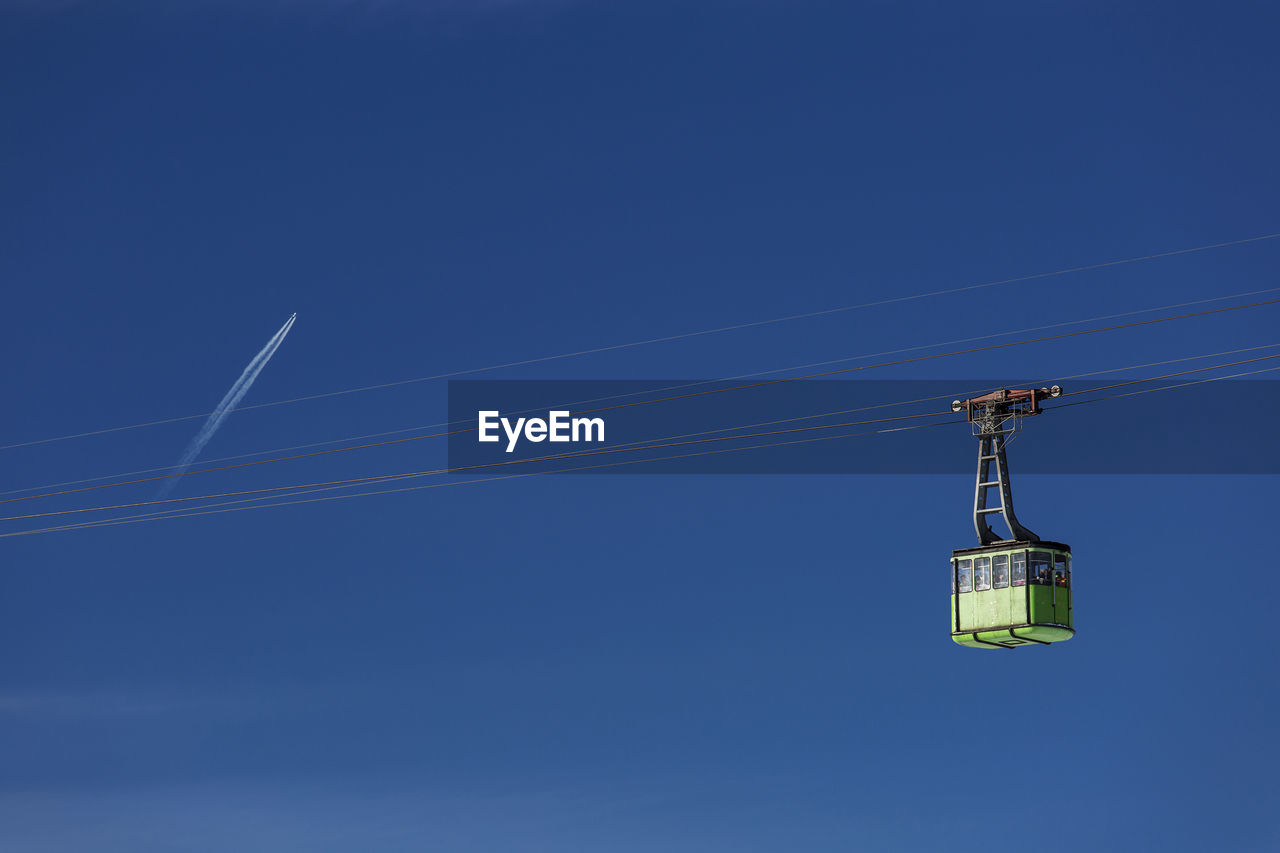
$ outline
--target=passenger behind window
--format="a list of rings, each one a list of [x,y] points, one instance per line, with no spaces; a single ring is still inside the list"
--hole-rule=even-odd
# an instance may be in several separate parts
[[[1009,585],[1008,562],[1008,556],[996,556],[993,561],[993,582],[994,588],[999,589],[1005,588]]]
[[[1049,553],[1043,552],[1031,552],[1030,559],[1030,579],[1033,584],[1042,585],[1051,585],[1051,558]]]
[[[975,559],[973,568],[974,590],[979,592],[991,589],[991,559],[987,557],[984,557]]]

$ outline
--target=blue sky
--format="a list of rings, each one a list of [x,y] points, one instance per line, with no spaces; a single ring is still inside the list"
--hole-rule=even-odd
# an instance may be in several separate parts
[[[967,476],[640,476],[542,477],[4,540],[0,616],[0,847],[25,850],[716,851],[976,850],[1033,839],[1042,850],[1275,850],[1275,637],[1262,602],[1274,579],[1274,476],[1020,476],[1011,450],[1019,516],[1032,530],[1075,546],[1077,638],[1059,647],[987,655],[954,646],[946,634],[948,552],[973,543]],[[139,3],[0,3],[0,277],[6,285],[3,445],[208,411],[292,311],[297,324],[244,403],[283,400],[1277,232],[1276,13],[1266,5],[906,4],[794,2]],[[1274,287],[1278,240],[493,372],[503,379],[709,379]],[[1276,342],[1276,307],[875,371],[878,380],[1065,375]],[[432,381],[233,414],[205,451],[212,458],[444,421],[446,384]],[[172,464],[199,427],[188,422],[0,451],[6,490]],[[444,463],[444,443],[422,442],[194,477],[176,497],[429,468]],[[150,498],[154,484],[43,503],[57,509]],[[1063,411],[1080,424],[1082,454],[1107,435],[1103,406]],[[1151,441],[1178,416],[1149,394]],[[974,452],[960,425],[919,435]],[[875,453],[874,439],[857,439],[830,453]],[[1233,411],[1204,445],[1232,439]]]

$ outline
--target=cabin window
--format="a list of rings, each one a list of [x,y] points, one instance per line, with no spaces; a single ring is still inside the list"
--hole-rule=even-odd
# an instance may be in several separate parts
[[[1069,561],[1067,556],[1063,554],[1054,554],[1054,583],[1058,586],[1066,587],[1069,586]]]
[[[959,593],[967,593],[972,591],[972,580],[971,569],[972,561],[968,559],[958,560],[958,567],[957,571],[958,575]]]
[[[1041,551],[1031,551],[1029,558],[1029,581],[1033,584],[1047,585],[1051,583],[1050,572],[1050,553]]]
[[[1026,552],[1018,552],[1011,555],[1012,571],[1011,586],[1025,586],[1026,582]]]
[[[991,589],[991,557],[981,557],[974,560],[974,573],[973,582],[975,591],[987,590]]]
[[[997,555],[992,558],[992,584],[994,589],[1001,589],[1009,587],[1009,555]]]

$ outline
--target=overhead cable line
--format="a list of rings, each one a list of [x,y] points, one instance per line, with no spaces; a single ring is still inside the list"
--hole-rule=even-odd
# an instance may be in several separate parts
[[[408,487],[294,501],[261,504],[237,508],[242,510],[288,505],[294,503],[307,503],[353,497],[359,497],[448,486],[495,481],[547,474],[565,473],[648,462],[657,462],[720,453],[789,445],[814,441],[870,435],[891,430],[873,430],[867,432],[834,436],[826,436],[735,448],[704,451],[650,459],[637,459],[537,472],[525,472],[459,481],[453,481]],[[0,538],[70,530],[112,526],[119,524],[195,516],[236,510],[232,509],[207,511],[197,510],[187,513],[150,518],[146,516],[127,516],[84,523],[0,534]],[[433,472],[415,472],[403,474],[385,476],[385,480],[409,479],[425,476]],[[935,424],[917,425],[917,427],[949,425],[953,422],[940,422]],[[325,488],[343,488],[333,485]],[[289,498],[293,495],[277,496]]]
[[[466,423],[474,423],[474,419],[432,424],[358,435],[335,439],[251,452],[205,460],[205,464],[232,461],[273,453],[281,453],[340,443],[347,441],[357,441],[419,430],[458,425]],[[1201,359],[1242,353],[1277,347],[1280,343],[1270,343],[1228,350],[1131,365],[1060,377],[1059,381],[1146,368]],[[171,471],[178,466],[167,465],[75,480],[55,482],[4,491],[0,491],[0,497],[44,489],[55,489],[63,486],[78,485],[122,477],[131,477],[143,474]],[[818,365],[810,364],[793,367],[741,375],[713,381],[731,381],[743,378],[749,378],[783,370],[798,369]],[[549,408],[558,408],[609,399],[615,397],[603,397],[572,403],[558,404]],[[1000,333],[996,336],[1050,328],[1061,324],[1052,325]],[[1119,315],[1107,315],[1103,317],[1097,317],[1074,321],[1072,323],[1090,322]],[[844,360],[873,357],[890,353],[881,352],[867,355],[850,357]],[[951,341],[927,346],[940,346],[962,341]],[[1144,309],[1143,312],[1161,310],[1172,306],[1165,306],[1162,308]],[[665,390],[691,386],[668,386]],[[955,395],[944,395],[936,399],[950,398]],[[526,414],[534,410],[512,413],[515,414]],[[633,395],[613,395],[616,396],[635,396]],[[973,339],[960,339],[964,341]]]
[[[545,474],[567,473],[598,468],[677,459],[723,453],[790,445],[810,442],[862,436],[950,425],[949,421],[894,428],[880,429],[867,432],[768,443],[741,448],[732,448],[683,454],[652,459],[626,460],[622,462],[610,463],[539,472],[530,472],[469,480],[351,494],[308,500],[293,500],[298,495],[332,490],[345,487],[338,485],[287,494],[205,505],[197,511],[174,515],[175,510],[96,521],[92,522],[4,534],[0,534],[0,538],[11,536],[89,528],[168,518],[178,518],[219,513],[208,508],[257,500],[266,500],[282,497],[291,499],[282,502],[262,503],[238,509],[255,509],[357,497],[386,494],[455,485],[461,485]],[[1276,371],[1280,366],[1224,376],[1211,378],[1095,399],[1064,405],[1080,405],[1099,402],[1118,397],[1132,396],[1262,373]],[[386,476],[384,482],[420,476],[414,473]],[[1153,381],[1159,378],[1153,378],[1144,381]]]
[[[1015,341],[992,344],[944,353],[917,356],[869,365],[863,365],[747,384],[637,402],[581,411],[579,415],[673,400],[766,386],[788,382],[819,378],[946,357],[1000,349],[1032,343],[1038,343],[1112,331],[1153,325],[1166,322],[1280,304],[1280,298],[1241,305],[1225,307],[1142,321],[1136,321],[1108,326],[1049,335]]]
[[[0,538],[114,526],[144,522],[304,504],[447,487],[553,474],[568,473],[649,462],[669,461],[699,456],[745,451],[820,441],[835,440],[889,432],[948,425],[940,422],[895,429],[883,429],[859,433],[813,437],[741,447],[714,449],[651,459],[622,460],[548,471],[520,472],[512,474],[441,483],[434,483],[316,498],[294,499],[292,495],[278,496],[291,499],[246,506],[196,510],[179,514],[158,514],[132,516],[0,534]],[[1120,396],[1133,396],[1280,370],[1279,366],[1220,377],[1215,377],[1092,400],[1078,401],[1070,406],[1101,402]]]
[[[659,443],[641,446],[647,439],[610,447],[473,465],[386,474],[355,478],[174,498],[0,517],[0,522],[179,503],[249,495],[268,496],[272,493],[298,489],[335,488],[398,479],[439,475],[468,471],[616,453],[661,449],[692,444],[766,437],[800,432],[842,428],[931,417],[951,417],[952,411],[926,412],[841,423],[788,428],[762,432],[702,438],[709,435],[803,420],[944,399],[953,395],[946,395],[821,413],[689,433],[658,439]],[[1139,378],[1074,393],[1084,394],[1141,384],[1280,358],[1280,353],[1171,373],[1160,376]],[[1085,400],[1071,405],[1095,401]]]
[[[948,352],[927,354],[889,361],[737,385],[582,410],[576,414],[591,414],[652,404],[844,374],[935,359],[1119,330],[1280,304],[1280,299],[1273,299],[1164,317],[986,345]],[[184,476],[235,469],[370,448],[451,435],[469,431],[464,429],[394,439],[347,447],[189,471]],[[0,503],[24,501],[113,487],[131,485],[168,479],[168,474],[58,491],[3,499]]]
[[[1,522],[115,509],[131,508],[251,494],[284,491],[291,489],[318,486],[350,485],[393,478],[433,476],[472,470],[575,458],[584,456],[657,449],[689,444],[760,437],[817,429],[826,429],[930,417],[951,416],[950,410],[888,417],[815,427],[798,427],[766,432],[679,441],[675,440],[686,436],[676,436],[657,440],[663,443],[634,447],[635,442],[606,448],[570,452],[526,459],[511,459],[497,462],[364,477],[316,483],[310,483],[178,498],[165,498],[139,502],[44,512],[24,515],[0,517]],[[689,434],[695,436],[716,432],[749,428],[740,426]]]
[[[1137,256],[955,287],[782,316],[574,351],[383,383],[373,384],[238,407],[240,412],[463,376],[685,339],[889,305],[1108,268],[1276,239],[1280,231],[1251,237]],[[4,445],[0,445],[0,451],[94,436],[203,418],[212,413],[205,412]]]

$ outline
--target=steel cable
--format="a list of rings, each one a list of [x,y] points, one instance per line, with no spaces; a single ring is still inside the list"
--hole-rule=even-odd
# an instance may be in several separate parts
[[[1061,269],[902,296],[718,327],[491,365],[384,383],[374,384],[239,407],[240,412],[438,380],[595,354],[817,317],[1030,281],[1039,280],[1165,258],[1271,240],[1280,237],[1280,231],[1251,237]],[[207,417],[210,411],[3,445],[1,451],[168,424]]]

